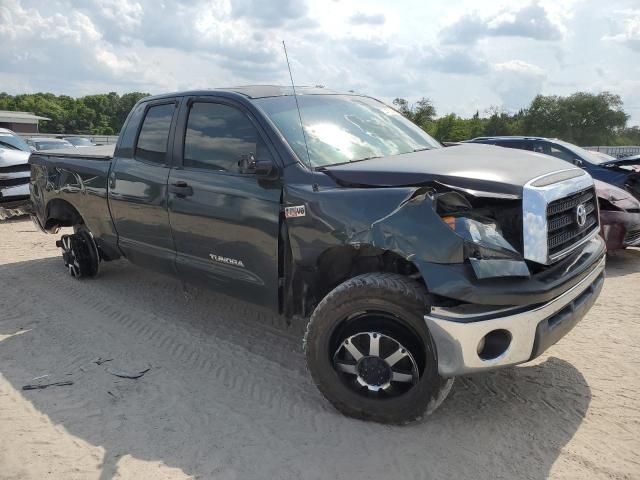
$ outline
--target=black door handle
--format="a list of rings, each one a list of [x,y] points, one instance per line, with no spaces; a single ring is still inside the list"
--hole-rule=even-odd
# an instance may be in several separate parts
[[[178,197],[182,198],[188,196],[193,196],[193,188],[183,181],[179,181],[175,183],[170,185],[169,186],[169,193],[175,194]]]

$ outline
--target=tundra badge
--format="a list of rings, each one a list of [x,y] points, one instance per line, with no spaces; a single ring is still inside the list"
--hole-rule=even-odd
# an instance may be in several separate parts
[[[226,264],[240,267],[245,268],[245,267],[242,261],[240,260],[235,259],[221,256],[211,253],[209,255],[211,259],[217,262]]]

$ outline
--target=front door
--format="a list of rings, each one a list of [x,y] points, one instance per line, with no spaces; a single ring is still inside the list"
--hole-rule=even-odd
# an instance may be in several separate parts
[[[278,309],[278,247],[281,188],[280,182],[259,180],[254,174],[243,173],[238,164],[252,156],[257,160],[273,159],[273,152],[264,140],[255,122],[240,105],[205,97],[188,101],[180,115],[180,123],[186,127],[176,135],[174,154],[180,157],[169,175],[169,218],[177,252],[176,263],[178,272],[184,279],[203,282],[217,290],[273,308]]]

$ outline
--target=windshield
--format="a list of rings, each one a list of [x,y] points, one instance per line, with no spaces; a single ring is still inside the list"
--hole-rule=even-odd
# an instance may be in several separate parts
[[[24,140],[18,136],[7,132],[0,132],[0,148],[19,150],[29,152],[30,148]]]
[[[312,166],[318,167],[379,157],[397,155],[425,149],[441,148],[440,144],[418,127],[403,117],[400,113],[378,101],[367,97],[344,95],[298,95],[298,99]],[[271,119],[302,162],[307,164],[307,155],[294,96],[281,96],[256,99],[255,102]]]
[[[606,163],[614,157],[609,158],[605,158],[599,155],[595,152],[592,152],[570,143],[559,140],[555,140],[553,141],[563,146],[579,157],[581,159],[590,163],[595,164]]]
[[[69,138],[65,138],[65,140],[69,142],[75,146],[92,146],[94,145],[89,139],[81,137],[71,137]]]
[[[48,150],[61,149],[65,148],[74,147],[69,142],[63,141],[58,142],[36,142],[36,150]]]

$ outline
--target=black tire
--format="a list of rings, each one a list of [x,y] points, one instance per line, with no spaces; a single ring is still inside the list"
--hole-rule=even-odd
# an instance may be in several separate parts
[[[69,274],[76,279],[95,277],[99,273],[100,255],[97,245],[90,231],[85,226],[76,226],[74,229],[75,233],[71,235],[63,235],[57,245],[62,248],[62,252],[63,260]]]
[[[436,349],[423,317],[428,305],[428,297],[425,288],[417,282],[401,275],[389,273],[368,273],[350,279],[339,285],[326,296],[315,309],[308,324],[304,344],[307,366],[318,389],[340,412],[352,417],[384,423],[402,424],[414,421],[434,411],[447,396],[453,384],[453,379],[442,378],[438,373]],[[387,396],[385,392],[371,392],[368,386],[359,392],[360,385],[334,369],[334,350],[341,341],[362,327],[371,331],[379,331],[394,338],[399,338],[413,356],[420,369],[420,374],[409,389],[393,396]],[[362,317],[362,312],[379,312],[375,315]],[[357,374],[351,372],[355,380]],[[373,338],[377,335],[369,333]]]

